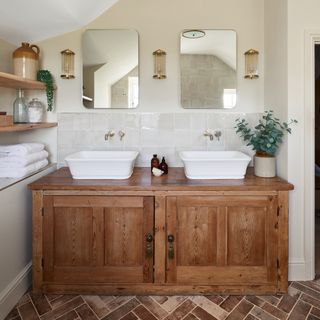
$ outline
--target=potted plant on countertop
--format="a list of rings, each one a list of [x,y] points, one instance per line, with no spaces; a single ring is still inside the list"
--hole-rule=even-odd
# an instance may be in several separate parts
[[[256,152],[254,162],[254,172],[256,176],[263,177],[274,177],[276,174],[276,160],[275,155],[282,141],[283,136],[286,132],[291,133],[290,125],[298,121],[291,119],[289,123],[283,122],[281,123],[279,119],[275,117],[272,110],[269,110],[264,112],[258,124],[252,130],[250,127],[248,122],[244,119],[236,118],[236,131],[243,139],[247,144],[247,146],[251,146]]]

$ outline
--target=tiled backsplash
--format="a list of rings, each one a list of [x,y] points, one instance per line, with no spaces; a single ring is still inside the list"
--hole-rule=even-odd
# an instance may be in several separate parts
[[[59,166],[65,166],[64,158],[69,154],[83,150],[136,150],[140,152],[135,166],[149,166],[153,154],[157,154],[159,158],[165,156],[169,166],[183,166],[179,156],[179,151],[186,150],[240,150],[252,156],[254,154],[235,133],[235,118],[246,118],[252,125],[256,124],[260,113],[254,113],[248,114],[238,113],[126,113],[59,113],[58,118],[58,158]],[[223,132],[219,140],[215,137],[213,141],[203,135],[206,128],[213,132],[217,130]],[[105,141],[105,135],[110,129],[116,133],[111,139]],[[125,131],[125,137],[120,141],[119,130]]]

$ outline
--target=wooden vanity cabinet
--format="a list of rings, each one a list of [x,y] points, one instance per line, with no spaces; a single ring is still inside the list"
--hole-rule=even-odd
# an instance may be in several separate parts
[[[230,181],[226,180],[192,181],[185,178],[181,168],[171,169],[171,176],[152,178],[148,168],[135,169],[133,176],[127,180],[72,180],[68,168],[63,168],[29,185],[33,192],[33,292],[64,293],[140,294],[270,294],[286,292],[288,283],[288,192],[294,186],[278,178],[270,179],[257,178],[249,173],[244,180]]]
[[[153,279],[153,251],[154,201],[153,197],[105,196],[95,196],[45,195],[43,199],[44,212],[43,217],[43,283],[64,283],[68,284],[91,283],[151,283]],[[148,234],[151,238],[145,239]]]

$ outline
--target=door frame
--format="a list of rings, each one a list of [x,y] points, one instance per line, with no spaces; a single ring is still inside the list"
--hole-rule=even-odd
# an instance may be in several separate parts
[[[304,78],[305,85],[304,90],[304,215],[305,219],[304,224],[304,233],[305,264],[306,278],[309,279],[314,279],[315,275],[315,193],[315,179],[314,175],[315,159],[314,161],[315,153],[315,78],[315,56],[314,52],[316,44],[320,44],[320,30],[309,30],[305,32]]]

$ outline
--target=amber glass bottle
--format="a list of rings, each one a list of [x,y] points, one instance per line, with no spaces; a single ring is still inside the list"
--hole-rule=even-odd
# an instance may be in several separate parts
[[[152,159],[151,160],[151,172],[154,167],[156,168],[159,168],[159,159],[157,158],[157,154],[154,154]]]
[[[161,163],[159,165],[159,169],[165,172],[164,173],[164,174],[168,174],[168,166],[166,162],[165,163],[165,159],[163,156]]]

